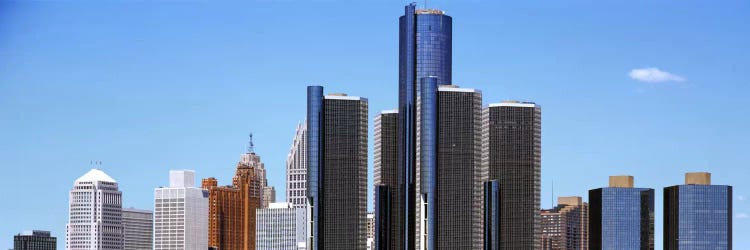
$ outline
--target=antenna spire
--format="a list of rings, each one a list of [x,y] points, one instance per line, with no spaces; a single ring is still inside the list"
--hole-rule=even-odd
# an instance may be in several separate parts
[[[254,149],[253,136],[252,131],[249,135],[249,141],[247,151],[248,149],[248,153],[254,153]]]

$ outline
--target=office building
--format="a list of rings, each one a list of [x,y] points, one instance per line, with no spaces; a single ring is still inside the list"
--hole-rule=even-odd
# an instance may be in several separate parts
[[[589,219],[589,249],[639,249],[643,250],[654,249],[654,189],[646,188],[634,188],[634,178],[630,176],[609,176],[609,187],[594,189],[589,191],[590,214]]]
[[[374,166],[375,202],[376,210],[375,219],[379,222],[376,222],[375,237],[374,235],[376,249],[386,250],[397,249],[403,249],[402,245],[396,244],[402,241],[404,234],[401,216],[403,214],[396,211],[403,211],[402,200],[402,187],[399,183],[398,168],[398,110],[389,110],[382,112],[375,117],[374,122]]]
[[[267,171],[264,164],[254,150],[253,136],[251,132],[249,136],[249,140],[247,152],[241,155],[239,165],[246,166],[253,170],[253,178],[260,181],[259,187],[251,187],[250,191],[254,196],[257,195],[260,197],[259,203],[261,208],[265,208],[268,207],[269,203],[275,202],[275,189],[267,184]],[[250,218],[255,218],[254,213]],[[256,227],[252,226],[253,230]],[[240,186],[236,185],[234,186],[238,187]]]
[[[122,208],[122,220],[124,240],[124,250],[148,250],[153,249],[153,211],[130,208]]]
[[[367,178],[367,155],[368,105],[367,99],[339,94],[323,95],[323,86],[309,86],[307,90],[307,128],[308,138],[307,143],[308,165],[308,204],[310,208],[310,234],[308,249],[319,250],[349,250],[366,248]]]
[[[307,127],[306,123],[299,123],[297,126],[294,138],[289,152],[287,156],[286,165],[286,192],[287,202],[298,208],[305,208],[306,204],[306,191],[307,169]]]
[[[452,18],[440,10],[424,9],[416,9],[416,3],[405,6],[405,14],[399,18],[399,95],[398,118],[398,182],[399,187],[388,186],[392,192],[399,192],[391,198],[400,200],[391,205],[397,205],[398,210],[392,211],[393,217],[400,220],[390,222],[399,226],[390,226],[398,236],[392,239],[396,250],[422,248],[417,242],[421,235],[419,223],[420,208],[417,204],[419,197],[419,189],[418,176],[421,172],[418,168],[417,141],[417,99],[420,79],[427,77],[436,77],[438,86],[451,84],[452,71]]]
[[[367,239],[366,246],[367,250],[371,250],[374,249],[375,226],[375,218],[374,213],[368,211],[367,216]]]
[[[207,178],[202,180],[202,188],[208,191],[209,195],[208,222],[208,245],[220,249],[228,249],[251,250],[256,248],[256,210],[263,207],[264,196],[266,196],[265,201],[275,200],[275,191],[269,193],[265,178],[265,169],[260,157],[253,150],[252,140],[247,153],[241,155],[241,158],[237,165],[231,186],[219,186],[216,178]]]
[[[529,102],[505,101],[500,103],[489,104],[484,110],[483,126],[485,163],[488,167],[490,180],[498,180],[502,199],[500,213],[500,244],[502,249],[539,249],[541,245],[541,234],[540,217],[541,203],[540,199],[541,187],[541,106]]]
[[[542,250],[588,250],[588,204],[583,202],[581,197],[558,197],[558,205],[551,209],[546,209],[541,211],[542,239]]]
[[[711,174],[705,172],[685,173],[685,184],[668,187],[664,188],[664,250],[701,249],[732,249],[732,185],[711,185]]]
[[[171,250],[175,249],[184,250],[203,250],[208,249],[208,214],[209,210],[208,201],[208,192],[195,186],[195,172],[191,170],[172,170],[170,173],[170,183],[169,187],[160,187],[155,189],[154,218],[154,250]]]
[[[14,236],[14,248],[11,250],[56,250],[56,238],[51,236],[51,233],[48,231],[34,230],[32,231],[26,231],[21,234]]]
[[[69,219],[66,232],[66,250],[111,249],[123,249],[122,204],[122,195],[115,180],[99,169],[92,169],[76,180],[69,194]]]
[[[268,208],[257,209],[257,224],[256,228],[257,238],[257,250],[297,250],[300,243],[304,243],[306,239],[306,209],[302,208],[296,208],[287,203],[271,203]]]

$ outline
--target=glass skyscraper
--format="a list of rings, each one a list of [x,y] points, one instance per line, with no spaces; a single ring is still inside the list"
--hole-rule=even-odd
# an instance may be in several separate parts
[[[654,250],[654,189],[646,188],[633,188],[633,176],[611,176],[609,187],[590,190],[589,195],[590,212],[589,223],[590,236],[589,243],[589,249],[602,249],[606,250],[629,249]]]
[[[308,249],[315,250],[349,250],[366,248],[367,180],[367,155],[368,99],[340,94],[323,95],[323,86],[308,86],[307,126],[308,178],[308,203],[310,210]]]
[[[713,249],[732,250],[732,186],[722,185],[711,185],[709,173],[686,173],[686,184],[667,187],[664,190],[664,250]]]
[[[440,10],[417,9],[415,3],[405,6],[405,14],[399,18],[399,97],[398,120],[399,127],[398,136],[398,161],[399,187],[393,189],[399,193],[393,195],[393,199],[399,199],[402,204],[403,208],[398,211],[393,211],[401,221],[391,223],[399,223],[404,227],[398,232],[400,236],[393,237],[397,247],[394,249],[416,249],[417,219],[418,207],[416,206],[418,194],[417,176],[419,172],[416,165],[417,157],[417,98],[420,87],[418,81],[426,77],[435,77],[438,85],[446,85],[451,83],[452,45],[452,18]]]

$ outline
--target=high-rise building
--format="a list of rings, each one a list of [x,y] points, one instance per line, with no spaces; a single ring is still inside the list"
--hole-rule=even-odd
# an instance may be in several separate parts
[[[262,201],[275,201],[275,189],[266,185],[265,169],[260,157],[253,150],[252,141],[247,153],[243,154],[236,168],[235,175],[231,186],[218,186],[218,181],[214,178],[207,178],[202,180],[202,188],[208,191],[209,195],[208,230],[208,245],[220,249],[252,250],[256,248],[256,210],[262,208]]]
[[[484,250],[500,250],[500,233],[501,227],[500,223],[501,195],[499,188],[500,186],[498,180],[491,180],[486,182],[485,181],[484,192],[484,211],[485,209],[484,218]]]
[[[155,189],[154,228],[154,250],[171,250],[175,249],[184,250],[204,250],[208,248],[208,214],[209,210],[208,201],[208,192],[195,186],[195,172],[191,170],[172,170],[170,173],[170,183],[169,187],[160,187]]]
[[[265,208],[269,207],[269,204],[272,203],[276,203],[276,191],[274,187],[272,186],[265,186],[263,189],[263,200],[264,204],[263,208]]]
[[[668,187],[664,188],[664,250],[695,249],[732,249],[732,186],[711,184],[711,174],[705,172],[685,173],[685,184]]]
[[[11,250],[56,250],[56,238],[51,236],[49,231],[34,230],[32,231],[27,231],[20,234],[14,236],[14,248]]]
[[[340,94],[323,95],[323,86],[308,86],[307,91],[307,128],[308,138],[307,143],[308,165],[308,204],[310,208],[310,225],[308,250],[366,249],[367,168],[368,99]]]
[[[66,232],[66,250],[123,249],[122,205],[122,194],[118,188],[118,184],[115,180],[99,169],[93,169],[76,180],[69,196],[69,219]]]
[[[540,195],[541,191],[541,106],[528,102],[506,101],[501,103],[490,104],[484,111],[483,126],[483,144],[485,164],[489,167],[489,180],[498,180],[502,199],[500,211],[500,248],[505,249],[539,249],[541,245],[540,211],[541,207]]]
[[[393,226],[394,232],[404,234],[391,240],[395,241],[396,250],[419,248],[417,241],[421,236],[418,216],[420,209],[417,203],[419,199],[419,191],[418,176],[420,171],[417,166],[418,159],[417,152],[417,119],[417,99],[420,79],[427,77],[437,77],[437,85],[447,85],[451,83],[452,49],[452,18],[440,10],[422,9],[417,9],[415,3],[405,6],[405,14],[399,18],[399,96],[398,119],[398,169],[399,187],[388,187],[394,192],[399,193],[391,198],[400,200],[393,205],[398,205],[398,210],[392,211],[393,217],[401,221],[391,221],[392,224],[399,224],[398,228]]]
[[[609,187],[594,189],[589,191],[590,214],[589,219],[589,249],[631,249],[654,250],[654,189],[646,188],[634,188],[634,178],[630,176],[609,176]]]
[[[297,125],[295,135],[289,152],[287,156],[286,165],[286,192],[287,202],[298,208],[305,208],[306,204],[306,195],[307,161],[307,127],[306,122]]]
[[[149,250],[153,249],[153,211],[130,208],[122,208],[122,220],[124,239],[124,250]]]
[[[376,225],[375,241],[376,249],[382,250],[403,249],[402,245],[404,234],[401,216],[403,214],[396,211],[402,211],[403,207],[401,185],[399,185],[398,156],[398,110],[389,110],[382,112],[374,118],[374,174],[376,215],[375,213]]]
[[[542,240],[542,250],[588,250],[588,204],[583,202],[581,197],[559,197],[557,206],[551,209],[541,210]]]
[[[304,243],[306,239],[306,209],[293,207],[288,203],[271,203],[268,208],[257,209],[257,223],[256,227],[257,237],[257,250],[297,250],[299,243]]]
[[[484,236],[483,232],[484,216],[483,204],[484,200],[484,185],[488,174],[482,162],[482,131],[481,127],[482,115],[482,97],[480,91],[449,85],[437,86],[437,77],[422,78],[420,95],[418,99],[419,109],[418,150],[420,175],[418,175],[419,193],[419,236],[417,245],[425,249],[479,249],[483,247]]]

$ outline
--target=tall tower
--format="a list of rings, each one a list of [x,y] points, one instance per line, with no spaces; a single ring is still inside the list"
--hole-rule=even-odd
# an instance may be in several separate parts
[[[498,180],[501,195],[500,222],[500,249],[539,249],[541,245],[540,209],[541,175],[541,106],[528,102],[506,101],[501,103],[490,104],[484,111],[484,159],[489,169],[489,180]]]
[[[589,191],[590,216],[589,221],[589,249],[631,249],[654,250],[654,189],[646,188],[634,188],[634,178],[630,176],[609,176],[609,187],[594,189]]]
[[[711,174],[705,172],[685,173],[685,184],[668,187],[664,188],[664,250],[693,249],[732,249],[732,186],[711,184]]]
[[[367,179],[367,150],[368,104],[367,99],[339,94],[323,95],[323,86],[308,86],[307,117],[308,145],[308,203],[311,211],[308,249],[317,250],[346,250],[366,248]]]
[[[122,194],[118,188],[118,184],[115,180],[99,169],[93,169],[76,180],[69,196],[69,219],[66,232],[66,250],[123,249],[122,205]]]
[[[417,202],[418,191],[417,176],[420,172],[417,168],[417,99],[419,88],[418,79],[432,76],[437,77],[437,85],[446,85],[451,83],[452,47],[452,18],[440,10],[416,9],[416,3],[405,6],[405,14],[399,18],[399,95],[398,122],[399,126],[398,141],[398,175],[400,187],[395,189],[400,193],[392,199],[400,199],[404,207],[398,211],[393,211],[401,221],[391,223],[399,223],[404,226],[402,238],[395,238],[399,247],[394,249],[415,249],[416,245],[417,223],[417,216],[418,211]]]
[[[401,213],[395,212],[403,210],[402,200],[397,198],[402,193],[399,184],[398,173],[398,111],[394,110],[390,110],[382,112],[374,118],[374,166],[375,202],[376,209],[375,218],[376,222],[375,227],[375,249],[384,250],[403,249],[403,246],[399,244],[403,240],[404,232],[402,222]]]
[[[307,162],[307,124],[304,122],[297,125],[294,139],[286,160],[286,192],[287,202],[296,208],[304,208],[306,203],[306,198]]]
[[[191,170],[172,170],[170,173],[170,186],[157,188],[155,190],[154,196],[155,200],[154,219],[154,250],[180,249],[185,250],[203,250],[208,248],[208,192],[195,186],[195,172]]]

